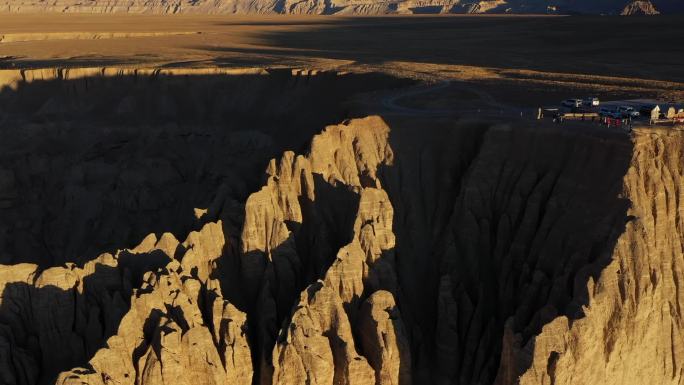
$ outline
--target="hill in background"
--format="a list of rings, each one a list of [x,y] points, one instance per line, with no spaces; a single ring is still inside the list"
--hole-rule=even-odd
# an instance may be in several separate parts
[[[579,0],[484,0],[480,1],[460,0],[169,0],[56,0],[49,2],[34,0],[2,0],[0,4],[0,11],[9,12],[75,12],[98,13],[142,13],[165,14],[187,13],[200,14],[345,14],[368,15],[395,14],[485,13],[504,13],[537,14],[541,13],[562,14],[621,14],[626,6],[630,9],[643,9],[634,3],[649,3],[644,1],[629,3],[624,0],[605,0],[601,1]],[[684,11],[684,3],[674,0],[658,0],[652,2],[646,14],[654,14],[650,11],[653,7],[663,13],[676,13]]]

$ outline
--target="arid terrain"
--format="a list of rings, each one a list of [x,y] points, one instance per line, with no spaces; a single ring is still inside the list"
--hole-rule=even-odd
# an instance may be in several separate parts
[[[659,103],[676,111],[684,99],[684,17],[668,15],[653,17],[543,16],[394,16],[376,17],[44,14],[0,14],[0,384],[23,385],[244,385],[515,385],[682,384],[684,373],[684,126],[636,119],[627,129],[587,119],[563,122],[539,115],[541,107],[557,106],[564,99],[593,96],[609,103]]]
[[[140,14],[241,14],[328,15],[386,15],[447,14],[583,14],[606,15],[657,15],[662,11],[666,14],[680,13],[684,11],[684,5],[678,0],[428,0],[50,0],[0,0],[0,12],[23,13],[48,12],[57,13]]]
[[[0,13],[0,68],[22,68],[124,67],[129,68],[306,68],[347,72],[381,72],[398,77],[434,81],[445,80],[491,82],[496,89],[512,86],[513,94],[509,99],[520,102],[519,85],[547,92],[556,90],[565,95],[578,88],[588,88],[592,93],[628,92],[631,96],[681,93],[684,80],[681,64],[684,59],[684,30],[679,27],[684,20],[684,16],[660,16],[656,18],[622,18],[542,16],[388,16],[384,17],[256,16],[185,16],[50,14],[21,15]]]

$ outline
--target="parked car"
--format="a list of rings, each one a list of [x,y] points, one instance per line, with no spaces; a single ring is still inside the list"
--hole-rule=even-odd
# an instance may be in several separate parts
[[[616,109],[625,117],[638,118],[640,115],[639,111],[636,111],[633,107],[627,106],[620,106]]]
[[[599,111],[599,115],[604,117],[608,117],[618,119],[622,118],[623,116],[622,112],[615,108],[609,107],[601,107]]]
[[[578,108],[582,106],[583,102],[581,99],[565,99],[561,104],[562,106],[570,108]]]
[[[593,107],[598,106],[600,105],[600,101],[599,98],[595,97],[591,97],[584,99],[584,101],[583,102],[585,106]]]

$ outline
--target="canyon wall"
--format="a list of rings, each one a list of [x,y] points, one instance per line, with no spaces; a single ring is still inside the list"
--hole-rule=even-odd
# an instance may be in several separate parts
[[[579,310],[581,317],[558,316],[544,325],[538,335],[526,340],[514,331],[512,322],[506,326],[502,363],[499,373],[500,384],[509,383],[520,375],[519,383],[526,384],[641,384],[645,383],[676,384],[682,382],[682,329],[681,306],[683,241],[682,224],[683,170],[682,133],[678,132],[644,130],[635,136],[633,153],[629,168],[624,176],[621,194],[630,202],[625,228],[611,252],[605,256],[605,269],[593,272],[586,284],[581,286],[585,303]],[[528,362],[530,367],[520,371],[522,362]]]

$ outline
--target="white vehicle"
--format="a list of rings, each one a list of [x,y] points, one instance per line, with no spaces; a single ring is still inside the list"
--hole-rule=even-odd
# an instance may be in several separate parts
[[[570,108],[578,108],[582,106],[583,102],[581,99],[565,99],[561,104],[562,106]]]
[[[584,99],[584,105],[587,106],[595,107],[600,105],[600,100],[596,97],[591,97]]]
[[[633,107],[627,106],[618,106],[617,111],[621,113],[624,117],[638,118],[640,115],[639,111],[636,111]]]
[[[617,109],[609,107],[602,107],[599,111],[599,115],[604,117],[608,117],[617,119],[621,119],[623,116],[622,112]]]

